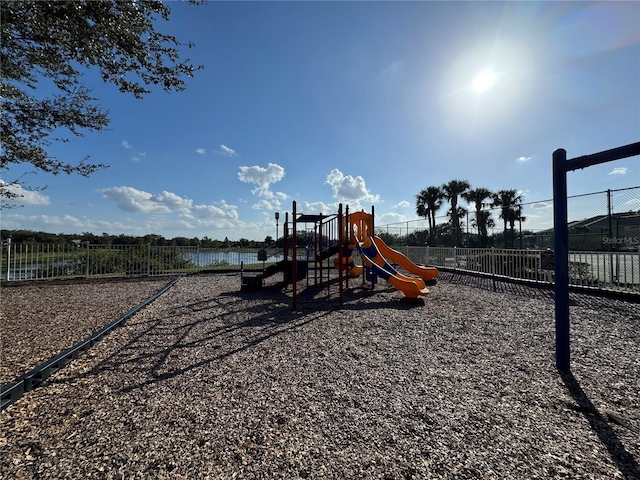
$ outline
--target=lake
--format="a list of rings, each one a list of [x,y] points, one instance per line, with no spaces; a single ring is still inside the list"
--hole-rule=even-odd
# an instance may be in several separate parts
[[[263,263],[259,260],[257,251],[253,252],[240,252],[228,251],[205,252],[201,251],[199,252],[190,252],[185,254],[185,258],[200,267],[204,267],[221,264],[230,265],[241,265],[242,261],[245,264],[252,264]],[[274,263],[283,260],[283,255],[279,253],[270,255],[267,259],[267,263]]]

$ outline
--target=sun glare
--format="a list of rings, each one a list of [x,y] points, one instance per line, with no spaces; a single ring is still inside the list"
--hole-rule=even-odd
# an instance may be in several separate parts
[[[482,93],[489,89],[495,82],[496,77],[494,73],[491,69],[486,69],[478,74],[475,78],[473,82],[473,86],[474,90],[478,93]]]

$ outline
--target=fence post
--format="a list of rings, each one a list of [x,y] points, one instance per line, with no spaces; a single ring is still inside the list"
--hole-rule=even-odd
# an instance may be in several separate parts
[[[609,188],[606,193],[607,193],[607,205],[608,227],[608,235],[610,240],[608,243],[608,249],[610,253],[610,281],[613,285],[615,276],[614,275],[613,259],[612,246],[611,238],[613,237],[612,224],[612,214],[611,195],[611,191]]]
[[[495,247],[491,247],[491,270],[493,287],[493,291],[496,292],[497,290],[496,286],[495,269],[496,256],[495,255]]]
[[[454,265],[454,272],[458,273],[457,272],[458,263],[457,256],[457,246],[455,246],[453,247]]]
[[[556,358],[556,367],[561,371],[570,371],[570,336],[569,313],[569,286],[568,243],[567,183],[566,179],[567,167],[566,149],[558,149],[553,152],[552,159],[554,206],[554,259],[555,281],[554,291],[555,299]]]
[[[90,257],[90,253],[89,249],[90,243],[88,240],[86,243],[87,249],[85,274],[86,278],[89,278],[89,267]]]
[[[152,249],[151,243],[148,243],[147,246],[148,246],[147,263],[147,276],[151,276],[151,247]]]
[[[7,269],[6,273],[7,281],[11,280],[10,279],[10,270],[11,250],[11,244],[12,240],[10,236],[7,239]]]

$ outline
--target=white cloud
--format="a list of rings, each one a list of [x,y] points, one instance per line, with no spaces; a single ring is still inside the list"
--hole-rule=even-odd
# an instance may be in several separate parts
[[[198,148],[197,150],[196,148],[196,153],[201,154],[199,155],[204,155],[206,153],[206,149],[202,148]]]
[[[280,192],[272,192],[261,190],[258,196],[263,197],[259,202],[251,206],[253,209],[262,210],[270,210],[279,209],[282,205],[282,199],[287,198],[287,196]],[[268,195],[263,195],[263,193],[268,193]]]
[[[390,212],[384,214],[378,217],[376,214],[375,224],[379,226],[404,222],[408,220],[406,216],[394,212]]]
[[[360,176],[354,177],[350,175],[344,175],[339,169],[333,169],[328,176],[325,183],[330,185],[334,193],[334,197],[341,201],[346,201],[355,202],[366,201],[375,202],[379,201],[379,196],[371,194],[366,187],[365,179]]]
[[[191,217],[191,209],[193,202],[191,199],[183,198],[171,192],[164,191],[157,195],[151,196],[151,200],[158,203],[177,208],[180,215],[188,217]]]
[[[136,213],[168,213],[171,211],[167,206],[157,202],[152,194],[131,187],[123,186],[118,187],[113,187],[102,190],[103,198],[115,202],[118,207],[124,211]]]
[[[70,226],[78,228],[83,227],[93,227],[93,222],[86,220],[87,219],[82,220],[72,216],[68,215],[64,215],[61,217],[49,217],[47,220],[50,224],[55,225],[59,225]]]
[[[170,215],[159,215],[139,216],[135,218],[119,215],[119,220],[115,221],[89,219],[85,217],[78,218],[68,215],[61,216],[8,214],[3,215],[3,227],[9,229],[27,229],[37,231],[61,232],[70,233],[93,232],[98,234],[102,232],[108,232],[112,234],[123,233],[135,235],[144,235],[151,232],[161,234],[168,238],[176,236],[184,236],[186,232],[195,232],[198,237],[206,235],[212,238],[238,238],[249,235],[256,226],[239,221],[235,206],[227,204],[223,200],[215,205],[197,205],[192,209],[198,215],[189,219],[174,217]]]
[[[225,144],[221,144],[220,146],[220,150],[223,155],[229,157],[237,156],[237,152],[233,149],[224,145]]]
[[[338,209],[338,203],[330,204],[326,204],[323,202],[314,202],[310,203],[305,201],[304,206],[304,213],[309,214],[321,214],[325,215],[330,214],[337,213]]]
[[[405,200],[403,200],[394,206],[396,207],[405,208],[411,206],[411,203]]]
[[[530,157],[520,156],[517,160],[518,162],[525,163],[529,161],[529,160],[533,158],[534,157]]]
[[[234,221],[238,219],[237,206],[228,204],[223,200],[213,205],[198,204],[194,206],[192,199],[182,197],[172,192],[164,191],[158,194],[153,194],[130,187],[120,186],[102,190],[103,198],[115,202],[118,207],[125,212],[148,214],[165,214],[176,213],[182,218],[179,222],[197,219],[203,223],[203,227],[207,226],[209,221],[217,221],[221,219],[229,221]],[[147,223],[145,227],[153,231],[153,226]],[[171,229],[178,228],[173,223]],[[166,222],[162,223],[166,228]]]
[[[280,206],[280,202],[271,202],[267,200],[263,199],[251,206],[253,207],[250,208],[257,210],[272,210],[276,209]]]
[[[191,208],[193,201],[190,199],[184,198],[177,195],[171,192],[163,191],[157,195],[153,195],[150,199],[155,202],[160,203],[166,204],[182,208]]]
[[[121,143],[122,146],[127,149],[131,149],[132,147],[131,143],[130,145],[126,140],[123,140]]]
[[[34,191],[25,189],[20,185],[7,183],[0,179],[0,187],[5,190],[13,194],[17,195],[18,198],[3,200],[3,202],[14,204],[29,205],[50,205],[50,200],[48,196],[44,195],[38,191]]]
[[[76,217],[68,215],[59,216],[53,215],[29,215],[7,214],[3,216],[3,227],[10,229],[25,229],[37,231],[52,231],[54,227],[58,227],[60,232],[72,230],[81,231],[89,231],[97,229],[97,225],[93,222],[86,219],[79,219]]]
[[[131,160],[135,162],[141,161],[140,160],[140,158],[138,157],[131,157]]]
[[[261,210],[262,209],[271,210],[280,208],[282,199],[283,200],[289,197],[283,192],[274,192],[269,189],[270,185],[279,181],[284,177],[285,173],[284,168],[276,164],[269,163],[267,168],[256,166],[241,166],[238,175],[240,181],[257,185],[252,191],[252,194],[257,195],[261,200],[252,206],[253,209]]]
[[[231,205],[222,200],[219,204],[219,206],[215,205],[197,205],[193,207],[193,211],[199,218],[206,219],[238,219],[237,207],[235,205]]]
[[[532,209],[548,209],[553,208],[553,204],[548,203],[544,202],[537,202],[530,205],[531,210]]]
[[[256,184],[261,189],[267,189],[270,184],[280,181],[284,177],[285,173],[284,168],[276,164],[269,163],[266,169],[259,166],[240,166],[238,176],[239,180],[243,182]]]
[[[287,199],[289,196],[282,192],[274,192],[268,189],[264,189],[257,186],[256,188],[252,190],[252,194],[256,195],[261,198],[267,200],[272,201],[275,203],[280,204],[280,201]]]
[[[627,167],[616,167],[611,172],[610,171],[608,175],[625,175],[631,172],[630,171]]]

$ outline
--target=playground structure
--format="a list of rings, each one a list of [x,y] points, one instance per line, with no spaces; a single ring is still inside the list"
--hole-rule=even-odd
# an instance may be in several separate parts
[[[338,295],[341,306],[344,301],[344,290],[349,287],[349,280],[362,276],[362,283],[369,281],[373,290],[379,277],[401,292],[406,298],[415,299],[430,294],[425,282],[434,282],[438,276],[438,270],[434,267],[416,265],[403,254],[387,246],[382,239],[374,235],[374,209],[369,213],[362,211],[350,213],[347,205],[343,212],[343,204],[339,205],[337,214],[306,214],[297,212],[297,204],[293,200],[291,220],[287,211],[285,215],[283,246],[283,259],[265,268],[258,275],[245,275],[243,270],[241,274],[242,290],[261,289],[266,278],[279,272],[283,273],[284,284],[292,284],[293,307],[297,308],[298,298],[298,282],[306,279],[307,289],[312,286],[327,286],[327,298],[330,294],[329,283],[332,271],[338,273]],[[304,231],[304,245],[299,244],[300,236]],[[394,265],[403,269],[407,274],[399,272]],[[355,263],[358,256],[363,265]],[[260,258],[264,261],[267,257],[266,252]],[[304,230],[300,230],[300,225],[304,225]]]

